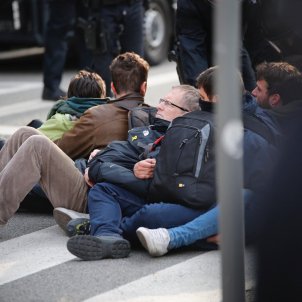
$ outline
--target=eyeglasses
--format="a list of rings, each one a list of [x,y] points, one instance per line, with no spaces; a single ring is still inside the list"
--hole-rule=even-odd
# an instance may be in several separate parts
[[[173,103],[165,99],[161,98],[159,100],[159,103],[164,103],[165,106],[170,106],[175,107],[183,111],[188,112],[190,111]]]

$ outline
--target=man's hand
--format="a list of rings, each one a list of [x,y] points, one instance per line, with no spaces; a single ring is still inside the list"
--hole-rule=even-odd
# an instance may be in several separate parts
[[[135,164],[133,171],[135,176],[140,179],[148,179],[153,177],[154,170],[155,168],[156,161],[157,160],[149,158],[151,159],[146,159],[138,162],[138,163]]]
[[[90,181],[88,174],[88,172],[89,168],[87,168],[85,169],[84,178],[88,186],[91,187],[95,184],[94,183]]]
[[[93,158],[94,158],[96,154],[100,151],[102,150],[98,149],[94,149],[90,154],[88,161],[89,161]]]

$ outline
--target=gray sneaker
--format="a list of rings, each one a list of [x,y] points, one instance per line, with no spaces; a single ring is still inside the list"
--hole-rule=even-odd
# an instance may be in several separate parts
[[[53,215],[56,222],[60,227],[60,228],[64,230],[67,235],[68,235],[67,229],[67,225],[70,220],[78,218],[84,218],[89,219],[89,214],[82,213],[72,210],[61,207],[58,207],[53,210]]]
[[[128,241],[121,237],[107,236],[76,235],[78,236],[71,237],[67,242],[67,248],[69,252],[83,260],[99,260],[105,258],[123,258],[128,256],[131,250],[129,241]]]
[[[140,241],[144,248],[148,251],[151,256],[161,256],[167,253],[168,251],[168,246],[170,241],[170,237],[167,229],[163,228],[154,229],[150,229],[142,227],[141,227],[136,230],[136,233]]]

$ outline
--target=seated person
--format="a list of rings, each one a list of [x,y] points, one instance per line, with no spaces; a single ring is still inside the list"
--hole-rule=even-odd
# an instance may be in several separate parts
[[[73,124],[72,129],[65,131],[61,137],[55,140],[55,144],[62,150],[72,159],[87,158],[92,151],[97,148],[101,149],[106,147],[112,140],[123,140],[127,139],[128,125],[128,111],[144,103],[144,97],[146,92],[149,64],[137,54],[127,52],[117,56],[110,65],[110,69],[112,77],[112,89],[115,95],[115,99],[109,101],[105,104],[94,106],[85,111]],[[24,209],[34,210],[42,205],[48,211],[52,208],[48,201],[48,199],[37,184],[21,204]],[[72,84],[70,88],[75,92],[88,89],[79,87],[82,81],[75,80]],[[33,128],[31,132],[29,128],[24,129],[27,137],[38,133]],[[84,78],[83,82],[88,83],[88,79]],[[91,81],[92,85],[99,82]],[[74,84],[79,85],[76,90]]]
[[[95,260],[105,258],[118,258],[128,256],[130,249],[130,245],[128,241],[121,236],[120,224],[122,216],[130,216],[146,204],[151,202],[146,199],[148,190],[143,190],[137,195],[123,188],[127,185],[132,186],[134,191],[138,192],[142,187],[137,183],[148,183],[152,176],[156,161],[155,154],[151,152],[148,158],[137,162],[134,166],[132,171],[131,167],[127,168],[127,178],[115,172],[115,177],[112,176],[111,183],[107,182],[100,167],[106,163],[99,162],[97,170],[93,165],[89,167],[86,179],[87,183],[92,187],[89,193],[89,208],[91,227],[90,235],[72,237],[68,242],[68,248],[71,253],[85,260]],[[170,122],[175,118],[191,111],[199,110],[199,92],[193,87],[186,85],[174,86],[171,91],[165,97],[160,100],[156,117]],[[183,217],[189,219],[197,216],[201,211],[188,208],[188,214],[189,218],[184,213]],[[184,207],[180,205],[173,205],[169,208],[170,212],[175,206],[175,212],[182,212]],[[115,164],[110,161],[105,170],[115,170]],[[170,214],[172,221],[176,215]],[[119,179],[123,179],[123,182],[116,183]],[[112,172],[104,171],[105,175]],[[161,210],[157,207],[159,215]],[[54,214],[55,212],[61,209],[55,209]],[[121,159],[119,155],[117,161]],[[132,177],[128,174],[132,173]]]
[[[58,101],[51,109],[48,115],[47,120],[37,129],[53,141],[60,139],[65,132],[71,130],[74,126],[76,121],[82,116],[85,111],[91,107],[104,104],[109,100],[104,99],[106,90],[104,81],[97,73],[81,70],[71,79],[67,93],[67,99]]]

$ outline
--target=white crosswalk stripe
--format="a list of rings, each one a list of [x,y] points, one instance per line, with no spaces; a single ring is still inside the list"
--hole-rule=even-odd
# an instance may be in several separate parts
[[[53,103],[47,102],[42,102],[41,99],[34,99],[36,100],[25,101],[18,103],[2,106],[1,105],[0,118],[6,116],[14,114],[25,113],[35,110],[44,109],[49,109],[52,107]]]
[[[14,82],[6,81],[8,82],[4,82],[0,83],[0,95],[5,95],[11,93],[17,93],[26,91],[34,89],[41,89],[42,87],[42,83],[38,82]]]
[[[76,258],[68,252],[66,248],[66,244],[67,238],[59,228],[58,226],[54,226],[0,243],[0,285],[4,284],[40,271],[47,268],[57,265],[74,258]]]

